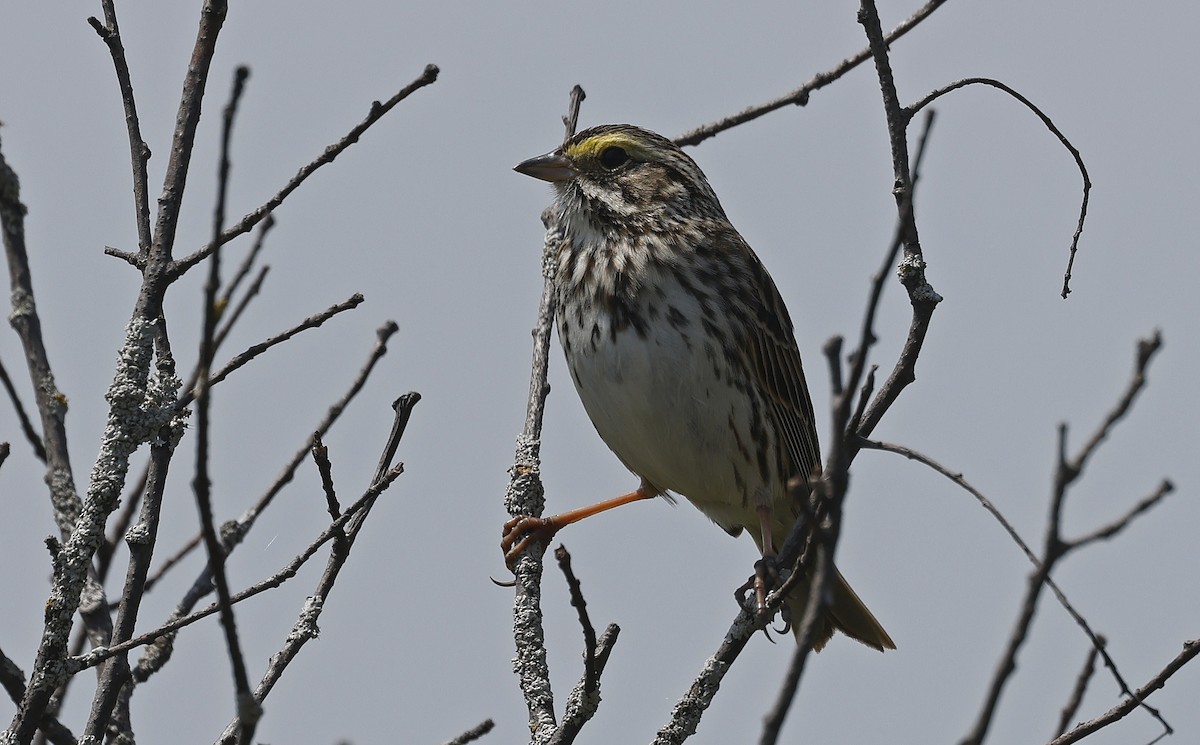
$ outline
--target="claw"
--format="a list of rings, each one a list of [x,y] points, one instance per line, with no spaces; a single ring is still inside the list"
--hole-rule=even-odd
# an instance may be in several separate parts
[[[560,527],[544,519],[525,515],[512,518],[505,523],[500,546],[504,554],[506,564],[511,570],[519,556],[535,542],[541,543],[544,547],[549,545],[550,541]]]
[[[748,597],[749,592],[753,587],[755,583],[755,577],[751,577],[742,585],[734,590],[734,596],[738,606],[745,610],[750,611],[750,605]]]
[[[791,607],[785,603],[780,607],[780,617],[783,622],[783,625],[782,629],[775,629],[776,632],[782,636],[788,634],[792,629]]]

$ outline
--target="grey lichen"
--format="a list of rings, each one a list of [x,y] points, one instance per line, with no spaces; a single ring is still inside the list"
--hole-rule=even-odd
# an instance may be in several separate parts
[[[926,262],[917,254],[909,254],[903,258],[897,268],[897,275],[899,279],[909,291],[912,300],[920,302],[938,304],[944,299],[934,290],[925,277]]]
[[[505,507],[512,515],[540,515],[544,508],[544,489],[540,477],[540,440],[521,435],[517,439],[515,464],[509,469],[510,483],[505,495]]]
[[[297,620],[287,638],[287,642],[291,643],[299,641],[319,638],[320,630],[317,624],[317,620],[323,608],[323,600],[314,596],[308,596]]]
[[[16,324],[27,318],[33,317],[36,312],[36,306],[32,294],[21,288],[14,288],[11,294],[11,311],[9,317],[10,323]]]

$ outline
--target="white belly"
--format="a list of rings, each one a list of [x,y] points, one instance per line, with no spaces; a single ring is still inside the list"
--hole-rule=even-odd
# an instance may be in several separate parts
[[[700,340],[699,308],[675,304],[690,321],[675,327],[664,322],[653,325],[659,330],[643,337],[631,326],[612,336],[606,317],[594,329],[577,327],[568,317],[561,320],[560,335],[566,335],[567,361],[581,400],[600,436],[629,469],[659,490],[681,494],[730,533],[747,526],[757,533],[758,518],[754,506],[772,504],[783,492],[783,485],[760,470],[755,453],[757,446],[746,421],[747,394],[743,380],[732,380],[720,349],[706,349]]]

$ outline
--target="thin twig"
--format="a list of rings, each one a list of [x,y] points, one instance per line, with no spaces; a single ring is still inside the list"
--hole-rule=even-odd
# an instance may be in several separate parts
[[[0,226],[10,279],[11,309],[8,319],[21,341],[42,431],[42,435],[29,437],[31,442],[40,442],[41,458],[46,465],[46,482],[50,487],[50,495],[56,523],[62,538],[67,539],[76,524],[82,507],[82,502],[76,490],[69,453],[65,423],[67,397],[57,387],[44,341],[34,293],[31,269],[24,234],[25,205],[21,202],[19,179],[0,151]],[[23,422],[27,421],[10,384],[5,383]]]
[[[290,339],[303,331],[321,326],[325,321],[342,312],[356,308],[365,300],[360,293],[356,293],[345,301],[334,305],[321,312],[308,317],[294,326],[278,334],[250,347],[230,360],[208,380],[207,384],[210,388],[225,379],[232,373],[266,351]],[[196,390],[193,388],[184,393],[176,404],[177,410],[183,410],[196,399]]]
[[[36,432],[20,398],[1,360],[0,362],[0,382],[6,390],[19,421],[23,433],[34,451],[34,455],[45,464],[47,457],[40,435]]]
[[[584,660],[585,674],[584,679],[585,693],[591,695],[599,687],[594,658],[596,646],[596,632],[588,614],[586,601],[583,596],[581,586],[571,566],[571,557],[565,546],[561,544],[555,551],[555,558],[567,582],[571,605],[576,608],[584,639]]]
[[[885,109],[892,155],[895,186],[893,190],[898,212],[897,235],[903,247],[904,257],[898,269],[899,277],[907,292],[913,311],[909,333],[897,363],[862,418],[858,431],[861,436],[869,435],[903,388],[915,380],[915,367],[934,311],[942,298],[926,280],[923,253],[919,240],[913,200],[914,185],[918,177],[910,167],[907,143],[906,129],[911,117],[900,107],[887,53],[887,42],[882,33],[877,9],[871,0],[861,0],[859,19],[865,30],[874,59]],[[919,164],[923,156],[924,134],[915,163]],[[926,136],[933,123],[933,119],[927,116],[925,124]]]
[[[375,498],[403,473],[403,466],[397,465],[386,475],[384,480],[373,485],[357,500],[345,509],[343,515],[317,536],[309,546],[273,575],[231,596],[231,603],[236,604],[282,585],[295,576],[301,567],[326,543],[332,540],[344,529],[346,525],[367,503]],[[201,610],[173,617],[158,627],[117,645],[95,648],[82,655],[68,659],[66,664],[69,672],[74,673],[94,666],[107,659],[135,648],[154,643],[171,635],[178,630],[217,613],[220,609],[216,602]],[[133,672],[134,679],[140,681],[145,680],[147,673],[144,659]]]
[[[1061,736],[1067,729],[1076,716],[1090,682],[1094,675],[1099,650],[1094,646],[1089,649],[1086,660],[1077,678],[1070,697],[1062,710],[1056,731],[1055,737]],[[1100,637],[1102,642],[1106,641],[1104,637]]]
[[[1065,547],[1069,550],[1082,547],[1095,541],[1110,539],[1126,528],[1136,518],[1145,513],[1174,491],[1174,486],[1172,482],[1164,479],[1151,493],[1137,502],[1124,514],[1106,525],[1102,526],[1087,534],[1076,539],[1064,541]]]
[[[171,278],[178,277],[214,251],[217,247],[250,230],[270,214],[302,183],[320,167],[329,163],[353,144],[373,125],[398,104],[414,92],[435,82],[440,71],[437,66],[429,63],[420,76],[384,102],[374,101],[366,118],[353,128],[340,140],[326,147],[319,156],[300,169],[284,187],[264,204],[242,218],[239,222],[225,230],[218,238],[203,248],[175,262],[170,269]]]
[[[491,731],[495,726],[492,719],[486,719],[477,726],[446,742],[442,745],[467,745],[478,740]]]
[[[292,660],[296,658],[307,641],[317,638],[319,634],[318,622],[320,615],[349,556],[360,529],[379,495],[394,481],[393,471],[403,471],[403,464],[390,465],[411,416],[412,409],[421,398],[417,392],[410,392],[397,398],[393,405],[395,415],[392,430],[385,445],[381,465],[368,491],[369,496],[348,522],[345,530],[338,529],[333,538],[332,547],[325,569],[312,594],[307,598],[296,622],[281,648],[269,660],[267,669],[252,695],[254,709],[261,712],[261,706]],[[234,736],[244,729],[240,714],[227,727],[217,742],[221,745],[229,745],[234,742]]]
[[[577,130],[579,113],[581,105],[586,96],[585,92],[580,85],[576,84],[571,90],[567,116],[566,114],[562,119],[565,130],[563,144],[567,143]]]
[[[1086,218],[1092,184],[1084,162],[1078,150],[1045,113],[1024,96],[1002,82],[989,78],[978,77],[959,80],[931,92],[917,102],[904,109],[909,117],[942,96],[952,91],[971,85],[985,85],[1004,91],[1032,111],[1069,152],[1075,161],[1081,175],[1083,183],[1082,197],[1077,225],[1070,245],[1068,264],[1064,274],[1061,296],[1065,300],[1071,291],[1070,284],[1074,262]]]
[[[273,215],[267,214],[259,225],[255,239],[250,250],[244,258],[228,284],[221,293],[221,298],[218,304],[222,310],[228,306],[241,283],[247,277],[254,266],[265,245],[266,238],[277,223]],[[247,294],[251,296],[258,292],[255,290],[248,290]]]
[[[768,113],[790,105],[806,106],[811,93],[832,83],[872,57],[871,49],[867,48],[846,59],[833,69],[818,74],[798,88],[789,93],[767,102],[747,108],[736,114],[697,128],[676,138],[674,143],[681,146],[695,145],[721,132],[760,117]],[[907,19],[892,30],[886,37],[886,44],[894,42],[924,20],[942,5],[947,0],[930,0]]]
[[[197,381],[195,389],[197,455],[193,484],[203,540],[220,610],[220,617],[235,685],[235,704],[239,726],[237,742],[245,744],[251,743],[262,710],[251,696],[249,679],[238,633],[225,566],[226,554],[214,522],[211,499],[211,482],[208,474],[209,416],[211,401],[210,371],[213,360],[217,321],[217,299],[220,286],[220,234],[223,226],[230,168],[229,152],[234,118],[249,72],[246,67],[237,67],[230,99],[224,110],[216,206],[214,212],[214,243],[217,247],[209,258],[209,272],[204,294],[203,324]]]
[[[1138,708],[1151,693],[1164,687],[1169,678],[1185,665],[1200,654],[1200,639],[1184,642],[1182,651],[1144,685],[1117,705],[1101,716],[1080,724],[1071,730],[1051,741],[1048,745],[1070,745],[1119,720]],[[1174,731],[1168,725],[1166,735]]]
[[[311,438],[307,438],[259,500],[236,520],[226,523],[223,527],[226,553],[232,552],[241,540],[253,527],[259,515],[271,505],[274,499],[293,478],[296,470],[310,455]],[[386,354],[388,341],[399,329],[394,321],[388,321],[376,331],[376,341],[368,358],[343,396],[331,406],[315,430],[325,435],[350,403],[362,389],[380,359]],[[188,614],[199,600],[211,592],[211,578],[209,569],[205,567],[181,600],[173,613],[173,617],[182,617]],[[153,674],[169,655],[169,651],[139,663],[138,670],[143,677]],[[166,570],[162,568],[148,583],[160,579]],[[175,562],[186,553],[186,549],[172,558]],[[199,535],[192,540],[191,545],[198,545],[200,540]]]
[[[562,720],[554,733],[549,739],[547,745],[568,745],[574,742],[585,723],[593,717],[598,707],[600,700],[598,688],[590,692],[585,692],[587,685],[586,671],[566,699]],[[616,624],[609,624],[596,641],[592,654],[593,667],[597,681],[603,673],[610,655],[619,635],[620,629]]]
[[[1115,425],[1126,416],[1139,394],[1147,386],[1149,365],[1163,345],[1161,333],[1157,328],[1150,337],[1138,341],[1133,374],[1120,398],[1098,426],[1073,459],[1064,462],[1065,471],[1061,477],[1061,489],[1076,480],[1101,443],[1105,441]]]
[[[143,267],[150,250],[152,238],[149,205],[147,165],[151,152],[140,131],[140,121],[137,113],[130,73],[116,16],[114,0],[100,0],[105,20],[103,24],[96,17],[89,17],[87,21],[108,47],[116,75],[124,109],[132,166],[135,215],[139,244],[139,256]]]
[[[335,520],[340,517],[341,510],[332,478],[332,466],[328,454],[328,449],[322,441],[319,432],[314,432],[312,440],[313,444],[311,450],[314,462],[317,466],[326,500],[327,506],[331,519]]]

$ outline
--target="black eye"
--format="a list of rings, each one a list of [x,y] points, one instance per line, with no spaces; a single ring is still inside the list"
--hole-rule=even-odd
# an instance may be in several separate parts
[[[603,167],[609,170],[614,170],[629,160],[629,156],[624,149],[618,146],[609,146],[600,153],[599,161]]]

